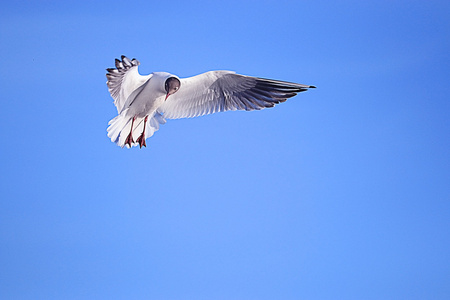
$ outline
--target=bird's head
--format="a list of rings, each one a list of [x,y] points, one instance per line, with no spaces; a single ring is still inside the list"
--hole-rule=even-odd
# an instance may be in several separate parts
[[[166,96],[165,101],[171,95],[175,93],[179,90],[181,83],[179,79],[175,77],[169,77],[165,82],[165,86]]]

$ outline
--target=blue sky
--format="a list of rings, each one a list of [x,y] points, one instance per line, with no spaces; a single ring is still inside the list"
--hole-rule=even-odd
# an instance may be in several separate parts
[[[136,2],[18,1],[3,3],[0,14],[1,100],[0,120],[2,127],[0,199],[0,299],[450,299],[450,84],[450,25],[448,1],[229,1],[225,2],[149,1]],[[145,149],[120,149],[106,137],[107,122],[117,114],[106,86],[105,70],[122,54],[139,59],[141,75],[163,70],[185,77],[216,69],[232,70],[243,74],[316,85],[317,89],[303,93],[271,109],[254,112],[228,112],[192,119],[170,120],[149,140]]]

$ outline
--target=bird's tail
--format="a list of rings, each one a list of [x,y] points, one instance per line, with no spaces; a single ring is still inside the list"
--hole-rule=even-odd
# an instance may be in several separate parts
[[[126,144],[126,139],[131,129],[132,121],[132,117],[126,115],[127,111],[128,110],[124,110],[120,115],[109,121],[107,130],[109,139],[121,147],[125,147],[130,148],[128,144]],[[133,125],[133,130],[132,135],[134,143],[132,143],[132,147],[138,145],[137,140],[141,134],[144,129],[144,126],[146,126],[145,131],[145,139],[151,137],[159,128],[159,124],[164,124],[166,121],[162,115],[158,112],[155,112],[154,116],[150,116],[145,124],[144,118],[136,118]]]

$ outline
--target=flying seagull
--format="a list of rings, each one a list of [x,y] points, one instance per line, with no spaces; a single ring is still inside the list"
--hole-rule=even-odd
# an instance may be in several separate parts
[[[115,59],[115,68],[108,68],[106,76],[108,89],[113,99],[119,115],[108,123],[108,136],[113,142],[122,147],[146,146],[146,139],[150,137],[159,129],[159,125],[165,123],[167,119],[190,118],[230,110],[259,110],[264,108],[271,107],[315,86],[306,85],[282,81],[253,77],[237,74],[231,71],[212,71],[188,78],[182,78],[166,72],[155,72],[149,75],[143,76],[138,73],[139,60],[131,59],[121,55],[121,60]]]

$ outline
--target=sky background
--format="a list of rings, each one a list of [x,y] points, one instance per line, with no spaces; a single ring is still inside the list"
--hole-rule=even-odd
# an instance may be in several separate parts
[[[278,1],[2,1],[0,15],[0,85],[2,141],[0,151],[0,299],[411,299],[450,299],[450,1]],[[244,74],[314,85],[318,88],[301,94],[274,108],[252,112],[227,112],[192,119],[170,120],[147,141],[147,148],[120,149],[106,137],[107,124],[117,113],[106,86],[105,70],[122,54],[139,59],[141,75],[163,70],[184,77],[222,68]]]

